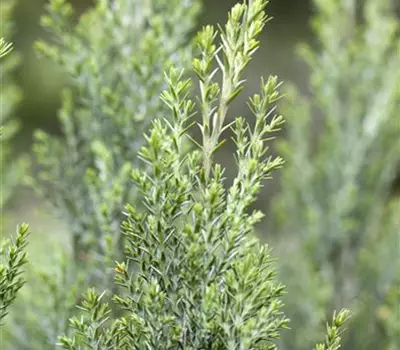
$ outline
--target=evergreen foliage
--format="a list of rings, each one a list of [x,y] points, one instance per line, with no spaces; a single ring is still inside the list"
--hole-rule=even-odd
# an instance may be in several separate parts
[[[192,61],[201,89],[197,98],[202,120],[195,124],[196,102],[189,97],[192,79],[187,79],[183,70],[172,67],[166,75],[167,87],[160,96],[170,110],[171,118],[156,119],[146,137],[146,145],[140,149],[139,157],[148,167],[134,169],[132,179],[138,188],[144,208],[134,204],[127,205],[122,231],[126,238],[126,260],[115,265],[116,282],[122,289],[112,300],[121,310],[122,316],[114,319],[108,304],[103,302],[104,294],[98,294],[92,289],[87,292],[81,307],[83,315],[70,321],[76,333],[61,338],[60,342],[65,349],[276,349],[275,341],[288,322],[281,309],[284,287],[275,281],[275,274],[268,248],[253,237],[254,225],[263,217],[259,211],[248,212],[249,206],[255,201],[263,181],[284,162],[280,157],[274,158],[267,154],[266,143],[283,123],[283,118],[275,112],[274,106],[279,97],[277,77],[270,77],[261,83],[261,92],[250,99],[249,106],[255,117],[255,125],[251,127],[248,118],[237,117],[231,122],[226,121],[228,107],[240,92],[244,82],[241,74],[259,45],[257,37],[268,19],[264,11],[266,1],[256,0],[249,5],[239,3],[231,11],[225,28],[204,27],[197,37],[199,56]],[[223,130],[232,129],[236,146],[237,175],[230,186],[225,182],[223,167],[213,161],[212,156],[221,144]],[[347,318],[347,311],[342,311],[328,330],[326,344],[319,344],[315,349],[338,349],[339,329]],[[198,124],[203,136],[202,141],[189,149],[184,147],[189,127]],[[215,75],[219,70],[223,81],[218,82]]]
[[[315,350],[337,350],[341,348],[341,344],[342,328],[344,324],[348,321],[349,317],[349,310],[342,310],[338,315],[334,314],[333,319],[331,324],[327,324],[326,331],[327,333],[325,341],[316,345]]]
[[[39,176],[31,178],[32,187],[46,199],[52,212],[67,222],[71,237],[72,252],[64,250],[50,257],[53,262],[51,268],[31,268],[29,285],[20,304],[21,309],[28,310],[25,314],[17,311],[12,315],[14,326],[9,328],[7,339],[10,349],[53,348],[59,334],[68,331],[68,320],[72,315],[81,293],[92,284],[105,289],[109,288],[112,281],[112,263],[122,256],[123,244],[119,231],[122,218],[121,210],[127,202],[135,202],[137,195],[130,184],[130,173],[138,151],[144,142],[142,134],[149,128],[152,119],[163,116],[167,112],[159,98],[164,85],[164,72],[172,63],[181,68],[189,66],[192,48],[188,38],[199,10],[199,1],[158,0],[154,1],[122,0],[112,2],[100,0],[80,18],[76,18],[69,1],[51,0],[46,6],[46,13],[40,22],[51,33],[52,43],[40,41],[35,45],[38,52],[56,63],[70,79],[69,87],[61,94],[62,105],[59,118],[63,133],[63,139],[38,131],[35,135],[34,151],[39,169]],[[34,297],[39,294],[48,295],[47,299]]]
[[[299,49],[311,71],[310,98],[303,97],[292,87],[288,92],[290,102],[284,109],[284,114],[292,116],[288,125],[288,139],[281,143],[281,150],[287,162],[284,172],[281,193],[272,201],[275,219],[271,229],[275,236],[273,243],[280,253],[280,269],[289,294],[287,299],[289,316],[298,332],[287,336],[284,343],[286,349],[308,349],[321,332],[322,321],[332,309],[345,305],[354,310],[354,330],[344,341],[343,349],[388,349],[390,342],[398,343],[399,336],[387,328],[388,323],[377,316],[392,292],[397,289],[400,273],[399,244],[400,240],[399,209],[393,209],[389,199],[390,188],[396,174],[396,168],[400,162],[400,46],[399,21],[393,10],[394,2],[365,0],[359,9],[357,1],[315,0],[316,14],[313,21],[314,32],[318,39],[319,49],[313,49],[304,45]],[[316,115],[319,120],[318,133],[314,133]]]
[[[18,227],[15,242],[2,242],[0,250],[0,259],[1,257],[0,266],[0,326],[3,326],[3,320],[5,316],[7,316],[9,307],[14,301],[19,290],[21,289],[25,282],[21,275],[22,273],[22,267],[27,263],[27,255],[25,249],[27,243],[28,229],[28,225],[23,224]]]
[[[39,179],[35,186],[62,218],[68,223],[73,236],[72,243],[75,260],[95,259],[100,261],[111,243],[117,251],[122,245],[118,234],[121,221],[121,208],[129,201],[134,201],[135,193],[128,184],[131,168],[137,153],[143,143],[142,135],[148,128],[153,118],[163,116],[165,110],[158,97],[163,87],[163,73],[172,64],[188,67],[191,49],[187,37],[193,27],[199,6],[196,0],[163,0],[151,1],[127,0],[113,1],[97,0],[94,7],[81,16],[76,24],[71,4],[64,0],[51,0],[47,6],[47,13],[42,19],[42,25],[51,32],[54,43],[38,42],[35,46],[40,52],[56,62],[71,79],[71,87],[64,91],[59,117],[64,135],[63,142],[41,131],[36,133],[35,153],[41,169]]]
[[[53,349],[60,333],[59,345],[66,349],[285,349],[291,340],[278,347],[281,332],[289,324],[283,309],[284,286],[278,282],[270,250],[254,236],[254,227],[264,215],[252,207],[266,178],[283,165],[282,158],[269,155],[268,144],[285,121],[275,110],[281,84],[274,75],[262,80],[260,92],[249,99],[249,113],[254,118],[227,115],[229,109],[244,87],[243,73],[259,45],[258,36],[268,20],[265,0],[255,0],[234,6],[224,27],[205,26],[196,37],[196,58],[186,38],[198,9],[197,1],[115,1],[97,0],[95,7],[76,22],[71,8],[65,0],[51,0],[42,23],[53,32],[55,44],[37,43],[38,50],[55,61],[71,78],[70,87],[63,93],[60,119],[64,134],[63,142],[40,131],[36,134],[35,153],[42,171],[32,183],[62,218],[68,221],[72,235],[72,253],[65,252],[52,269],[32,270],[32,279],[9,325],[4,344],[9,349]],[[332,18],[336,10],[347,20],[351,9],[327,0],[316,0],[321,14],[317,25],[326,54],[318,55],[308,48],[305,52],[315,71],[313,81],[318,106],[328,108],[326,128],[316,155],[311,155],[306,141],[311,125],[307,103],[296,96],[296,114],[290,106],[286,111],[298,117],[289,128],[289,140],[281,146],[290,163],[284,179],[284,190],[276,212],[280,221],[275,223],[292,258],[283,258],[281,269],[289,286],[289,308],[296,333],[290,332],[297,349],[310,348],[322,336],[318,327],[331,309],[354,299],[354,291],[347,281],[371,262],[368,254],[393,257],[387,237],[398,238],[397,205],[387,205],[384,196],[393,173],[398,149],[394,104],[399,102],[398,80],[385,69],[398,67],[398,46],[390,47],[396,38],[395,21],[388,20],[383,28],[378,22],[387,9],[384,5],[367,1],[365,31],[334,40],[328,35],[343,29]],[[18,273],[27,259],[24,251],[27,226],[22,225],[15,246],[8,250],[8,262],[1,269],[2,308],[9,305],[23,282]],[[382,273],[378,264],[373,281],[384,287],[379,290],[360,279],[367,295],[387,298],[380,307],[381,321],[388,333],[395,335],[399,325],[396,315],[386,310],[398,302],[395,275],[400,269]],[[230,130],[235,144],[236,175],[231,183],[224,177],[225,169],[213,159]],[[349,311],[341,310],[327,327],[325,341],[315,346],[315,350],[338,350]],[[342,70],[354,82],[361,78],[363,90],[346,92],[348,80],[340,80]],[[299,240],[293,239],[294,247],[287,247],[287,236],[300,231]],[[377,157],[377,167],[367,167],[366,155]],[[348,344],[360,347],[360,337],[356,334],[349,337]],[[378,28],[387,30],[387,40],[378,41]],[[200,141],[190,136],[194,126],[200,128]],[[77,295],[89,285],[94,285],[79,302]],[[380,43],[379,49],[365,59],[367,50]],[[198,96],[192,98],[192,83],[198,83]],[[333,151],[330,146],[337,138],[343,144]],[[382,149],[391,149],[382,160],[377,156]],[[330,53],[340,48],[345,53],[339,57]],[[393,335],[387,345],[396,348],[396,339]],[[360,158],[348,157],[349,146]],[[109,275],[115,275],[115,285],[109,285]],[[324,194],[312,191],[312,185],[317,190],[329,188]],[[77,314],[73,306],[78,303],[83,314]],[[369,222],[361,220],[368,208]],[[112,259],[119,261],[110,274]],[[375,96],[366,87],[373,83]],[[346,110],[355,120],[344,118]],[[334,72],[332,62],[341,64]],[[354,261],[347,257],[356,250]],[[300,186],[309,184],[308,193]],[[298,165],[308,170],[298,172]],[[376,206],[371,197],[379,198]],[[388,65],[380,65],[385,57]]]

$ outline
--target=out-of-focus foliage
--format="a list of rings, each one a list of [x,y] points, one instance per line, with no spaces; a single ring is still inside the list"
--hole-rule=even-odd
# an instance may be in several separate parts
[[[62,105],[59,115],[63,133],[62,140],[38,130],[35,136],[34,150],[39,171],[38,177],[30,178],[34,189],[47,200],[51,211],[67,223],[71,234],[72,252],[62,252],[63,261],[59,262],[54,255],[53,269],[31,267],[30,279],[20,304],[21,309],[14,312],[4,343],[11,349],[30,349],[35,345],[41,349],[53,349],[58,335],[68,331],[68,319],[77,302],[77,298],[87,285],[93,285],[107,289],[111,281],[109,271],[114,261],[122,255],[122,239],[119,235],[123,208],[126,203],[135,201],[136,195],[130,183],[130,173],[138,151],[144,143],[143,133],[147,130],[152,119],[165,116],[167,109],[158,98],[164,87],[164,71],[172,64],[182,68],[190,66],[192,46],[188,39],[200,7],[198,0],[166,0],[146,1],[140,0],[96,1],[94,6],[77,19],[68,1],[52,0],[46,4],[46,13],[40,22],[51,33],[52,43],[40,41],[36,43],[37,51],[56,63],[70,79],[69,87],[62,93]],[[43,292],[48,298],[34,298]]]
[[[0,253],[0,327],[3,327],[3,319],[7,316],[9,308],[16,298],[17,294],[24,284],[25,282],[24,278],[21,276],[23,267],[27,261],[27,255],[25,250],[27,243],[28,229],[29,231],[28,225],[22,223],[17,230],[17,234],[14,242],[5,241],[1,242]]]
[[[11,144],[12,140],[19,128],[19,124],[15,116],[16,105],[20,101],[21,93],[19,89],[13,80],[13,74],[19,62],[19,57],[15,50],[12,54],[8,54],[13,47],[7,42],[13,33],[13,26],[11,20],[11,16],[15,5],[15,1],[9,0],[3,0],[1,4],[0,19],[0,45],[1,49],[0,57],[1,61],[0,76],[0,81],[1,85],[0,92],[0,125],[1,129],[0,144],[0,211],[3,218],[4,212],[4,208],[10,198],[15,187],[19,184],[26,166],[26,159],[20,158],[16,160],[11,151]]]
[[[288,335],[284,342],[286,349],[308,349],[322,330],[322,321],[332,309],[345,305],[355,311],[354,330],[347,336],[343,345],[343,349],[390,349],[389,344],[399,342],[398,323],[386,322],[377,316],[382,308],[393,306],[400,270],[399,244],[400,240],[399,209],[388,209],[389,193],[400,158],[400,49],[399,20],[395,16],[390,0],[367,0],[360,2],[353,0],[313,0],[317,12],[313,20],[313,27],[319,46],[316,50],[303,45],[300,51],[311,69],[310,98],[303,97],[293,88],[289,90],[290,102],[284,113],[289,116],[287,140],[281,143],[281,149],[287,161],[282,182],[282,192],[273,200],[274,212],[272,229],[284,280],[288,287],[288,314],[297,333]]]

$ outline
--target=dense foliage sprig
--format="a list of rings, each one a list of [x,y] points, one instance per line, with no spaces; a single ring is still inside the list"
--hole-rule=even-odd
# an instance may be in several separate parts
[[[18,292],[22,287],[26,281],[21,276],[23,267],[27,261],[27,254],[25,250],[27,243],[27,237],[29,233],[28,225],[23,224],[18,227],[15,242],[2,242],[0,250],[0,256],[1,260],[0,265],[0,325],[2,326],[3,318],[8,314],[8,310],[10,306],[14,301]]]
[[[334,314],[331,324],[327,324],[327,333],[325,341],[316,345],[315,350],[337,350],[341,348],[341,344],[342,328],[345,323],[349,320],[349,315],[350,315],[348,310],[342,310],[338,315]]]
[[[267,1],[255,0],[250,5],[238,4],[232,9],[226,26],[217,30],[210,26],[203,28],[197,37],[200,58],[192,60],[200,86],[199,109],[202,118],[198,125],[203,133],[203,140],[190,148],[186,147],[190,127],[195,124],[196,103],[190,97],[190,86],[193,80],[185,78],[185,71],[172,67],[166,75],[167,87],[160,96],[170,111],[170,118],[156,119],[146,137],[146,145],[140,149],[139,158],[148,166],[135,169],[131,176],[138,189],[143,207],[134,203],[128,205],[122,231],[126,239],[126,260],[115,265],[116,282],[122,289],[112,300],[121,309],[122,317],[113,318],[108,303],[103,302],[104,294],[98,294],[92,289],[87,292],[81,307],[84,315],[71,319],[75,331],[73,335],[60,337],[60,344],[66,349],[190,349],[275,349],[280,330],[286,328],[288,321],[282,311],[283,286],[275,280],[275,272],[268,249],[253,236],[254,226],[263,217],[260,211],[249,211],[249,207],[255,200],[264,180],[283,164],[281,157],[273,158],[267,154],[266,143],[283,123],[283,118],[275,112],[274,106],[279,96],[277,78],[272,76],[261,83],[261,92],[249,99],[250,110],[255,117],[255,123],[252,127],[249,118],[237,117],[226,124],[227,108],[240,91],[243,67],[247,64],[258,46],[257,35],[267,19],[264,11]],[[233,130],[236,147],[237,174],[232,184],[226,183],[223,168],[210,157],[222,140],[222,132],[229,127]],[[328,337],[330,349],[337,341],[336,327],[341,327],[348,312],[344,311],[335,318]],[[215,79],[214,64],[223,71],[221,83]],[[228,46],[225,40],[229,35],[231,41]],[[222,44],[215,42],[220,37]]]
[[[23,294],[19,307],[14,313],[6,342],[10,349],[29,349],[33,347],[53,349],[59,333],[68,332],[68,321],[82,292],[90,285],[108,289],[112,281],[109,265],[122,255],[123,244],[119,229],[123,216],[121,212],[126,202],[136,202],[136,194],[130,183],[130,173],[138,151],[144,142],[142,134],[149,128],[152,119],[166,115],[166,109],[158,97],[164,86],[164,72],[171,64],[188,68],[191,48],[188,36],[194,25],[199,8],[198,0],[166,0],[146,1],[140,0],[96,1],[93,7],[78,18],[67,0],[51,0],[46,5],[46,12],[42,19],[42,26],[51,33],[51,42],[40,41],[35,44],[37,51],[51,60],[70,78],[68,88],[61,94],[62,105],[59,115],[63,135],[62,139],[40,131],[35,133],[34,151],[39,173],[31,179],[34,189],[47,200],[51,212],[67,223],[67,231],[70,235],[72,255],[67,246],[61,253],[50,256],[50,266],[31,268],[27,292]],[[40,294],[49,296],[45,298],[32,297]]]

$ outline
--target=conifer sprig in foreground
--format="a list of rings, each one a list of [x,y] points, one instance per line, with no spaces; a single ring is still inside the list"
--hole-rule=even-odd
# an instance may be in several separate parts
[[[12,43],[9,43],[4,40],[4,38],[0,38],[0,58],[4,57],[6,55],[10,52],[11,52],[13,48]]]
[[[60,344],[66,349],[232,349],[276,349],[275,341],[279,338],[279,332],[287,327],[288,320],[282,312],[284,287],[275,280],[275,270],[269,254],[269,249],[253,236],[255,224],[264,216],[258,211],[249,212],[249,206],[255,201],[264,179],[270,177],[272,171],[282,166],[284,160],[268,156],[265,144],[283,123],[283,118],[274,112],[274,105],[279,97],[277,77],[270,77],[261,83],[261,92],[250,99],[249,106],[255,117],[255,126],[251,126],[247,118],[239,117],[227,123],[227,108],[243,86],[242,70],[248,64],[258,45],[257,36],[267,20],[264,10],[267,1],[257,0],[248,5],[238,4],[232,9],[225,29],[216,30],[210,26],[204,28],[197,37],[201,57],[192,61],[200,83],[199,107],[190,97],[191,79],[186,79],[184,71],[172,67],[166,75],[167,87],[161,97],[170,110],[171,118],[155,120],[139,155],[140,159],[149,166],[132,171],[132,178],[139,191],[143,206],[131,204],[126,207],[126,219],[121,227],[126,240],[126,260],[116,265],[116,282],[122,290],[112,299],[121,309],[122,317],[112,320],[110,308],[94,290],[88,290],[81,307],[84,316],[71,319],[75,334],[60,338]],[[237,174],[232,184],[227,184],[224,177],[224,169],[212,159],[212,155],[221,143],[222,132],[230,127],[233,131],[236,150]],[[188,129],[193,125],[197,106],[203,115],[199,126],[203,134],[203,142],[187,150]],[[222,71],[222,83],[216,82],[214,65]],[[222,44],[214,43],[217,38],[221,38]]]
[[[101,290],[112,288],[112,262],[123,258],[123,239],[119,228],[123,219],[122,210],[126,203],[136,203],[138,199],[136,191],[130,183],[131,168],[142,164],[137,160],[137,153],[144,143],[143,133],[148,131],[153,118],[165,116],[168,110],[159,97],[164,87],[164,72],[173,64],[181,68],[190,68],[192,47],[189,35],[196,23],[200,0],[94,0],[82,15],[78,15],[69,0],[50,0],[45,2],[45,10],[41,20],[42,28],[50,34],[34,46],[40,54],[45,56],[67,76],[68,86],[61,96],[61,107],[58,114],[62,137],[42,131],[35,132],[33,149],[36,166],[32,178],[32,188],[47,202],[49,213],[58,217],[65,226],[68,245],[61,246],[48,259],[51,268],[36,266],[29,275],[30,279],[13,314],[3,341],[8,350],[53,350],[60,333],[68,333],[69,319],[81,294],[91,285]],[[33,297],[46,294],[45,298]]]

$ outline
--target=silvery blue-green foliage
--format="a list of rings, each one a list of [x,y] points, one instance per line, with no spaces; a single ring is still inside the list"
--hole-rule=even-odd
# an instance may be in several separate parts
[[[6,55],[11,51],[12,47],[6,40],[13,34],[13,27],[11,19],[13,9],[15,5],[15,1],[9,0],[5,0],[1,2],[0,21],[0,45],[1,49],[0,57],[1,61],[0,78],[1,85],[0,94],[0,124],[1,128],[0,151],[0,170],[1,168],[0,181],[1,194],[0,203],[0,211],[3,218],[4,212],[4,208],[11,196],[14,189],[22,178],[23,170],[26,166],[26,160],[22,158],[15,160],[15,155],[12,155],[11,148],[11,142],[17,131],[19,126],[14,114],[16,105],[19,102],[21,95],[20,91],[13,81],[12,75],[19,62],[19,56],[15,51],[10,55]]]
[[[331,324],[326,324],[326,334],[324,342],[319,343],[315,346],[314,350],[337,350],[341,348],[341,343],[343,331],[343,325],[349,320],[350,314],[348,310],[344,309],[338,314],[334,313]]]
[[[261,92],[250,98],[249,108],[255,119],[254,125],[248,118],[238,117],[228,122],[226,113],[232,101],[239,95],[244,83],[242,74],[259,44],[257,38],[268,19],[264,11],[267,1],[255,0],[248,5],[239,3],[231,11],[226,26],[217,30],[210,26],[203,27],[197,38],[199,56],[192,61],[201,92],[195,101],[190,98],[190,86],[194,79],[187,79],[183,70],[172,67],[166,75],[167,87],[160,97],[170,111],[171,118],[156,119],[146,137],[146,145],[140,149],[139,158],[149,166],[137,168],[132,172],[132,179],[138,188],[143,207],[133,203],[126,207],[126,219],[121,227],[126,240],[126,260],[115,265],[116,282],[122,289],[112,300],[121,310],[121,318],[112,317],[107,303],[103,302],[104,294],[99,295],[92,289],[87,292],[81,307],[83,315],[70,320],[76,334],[59,338],[64,349],[244,349],[277,349],[275,343],[288,321],[282,311],[281,297],[285,288],[275,280],[275,273],[268,249],[253,236],[254,226],[263,216],[261,212],[248,210],[256,198],[263,183],[283,162],[280,157],[274,158],[268,154],[267,142],[283,122],[282,116],[275,114],[275,105],[279,97],[279,82],[275,76],[261,82]],[[229,185],[224,177],[224,169],[213,160],[213,154],[223,143],[222,135],[229,127],[233,131],[236,153],[237,175]],[[337,350],[340,338],[340,329],[349,316],[345,310],[335,316],[324,343],[317,345],[316,349]],[[201,129],[202,139],[189,149],[185,146],[190,137],[188,131],[195,123]],[[196,123],[196,109],[201,115],[201,120]],[[216,79],[218,71],[222,76],[221,82]]]
[[[399,20],[395,17],[391,1],[313,0],[317,11],[312,25],[318,39],[319,49],[302,46],[301,53],[311,69],[310,98],[303,97],[292,88],[289,92],[292,101],[286,106],[285,114],[290,115],[287,140],[282,142],[281,149],[288,163],[284,171],[281,193],[273,201],[276,219],[272,228],[276,238],[274,242],[280,255],[281,269],[289,294],[287,300],[289,316],[298,332],[287,336],[285,343],[287,349],[307,349],[323,328],[321,322],[332,309],[345,305],[355,310],[354,321],[358,328],[344,342],[343,349],[384,349],[390,338],[376,312],[399,275],[400,270],[398,250],[399,230],[391,216],[399,216],[399,211],[386,212],[390,188],[400,159],[400,49]],[[388,252],[384,258],[381,251]],[[286,259],[288,253],[292,258]]]
[[[42,53],[54,60],[71,79],[71,87],[64,92],[59,117],[65,139],[61,141],[42,132],[36,134],[35,152],[41,169],[36,187],[63,219],[67,219],[73,238],[73,250],[76,258],[80,260],[90,259],[86,253],[90,250],[94,255],[93,259],[99,259],[96,254],[104,255],[111,235],[113,245],[118,248],[121,244],[118,234],[121,218],[121,209],[126,202],[134,200],[135,195],[128,184],[131,168],[137,152],[144,142],[142,133],[147,130],[153,118],[163,116],[165,109],[158,98],[163,86],[163,72],[172,64],[188,66],[188,58],[191,50],[187,37],[194,25],[199,6],[197,0],[118,0],[114,1],[98,0],[93,8],[79,18],[76,24],[71,5],[66,0],[52,0],[47,6],[47,13],[42,19],[42,25],[53,34],[54,44],[38,42],[36,46]]]
[[[0,325],[1,328],[3,325],[3,319],[7,316],[9,308],[16,298],[17,294],[24,284],[25,280],[22,276],[22,269],[27,261],[27,254],[25,250],[27,243],[27,237],[29,233],[28,225],[23,224],[18,227],[15,242],[3,241],[0,248]]]

